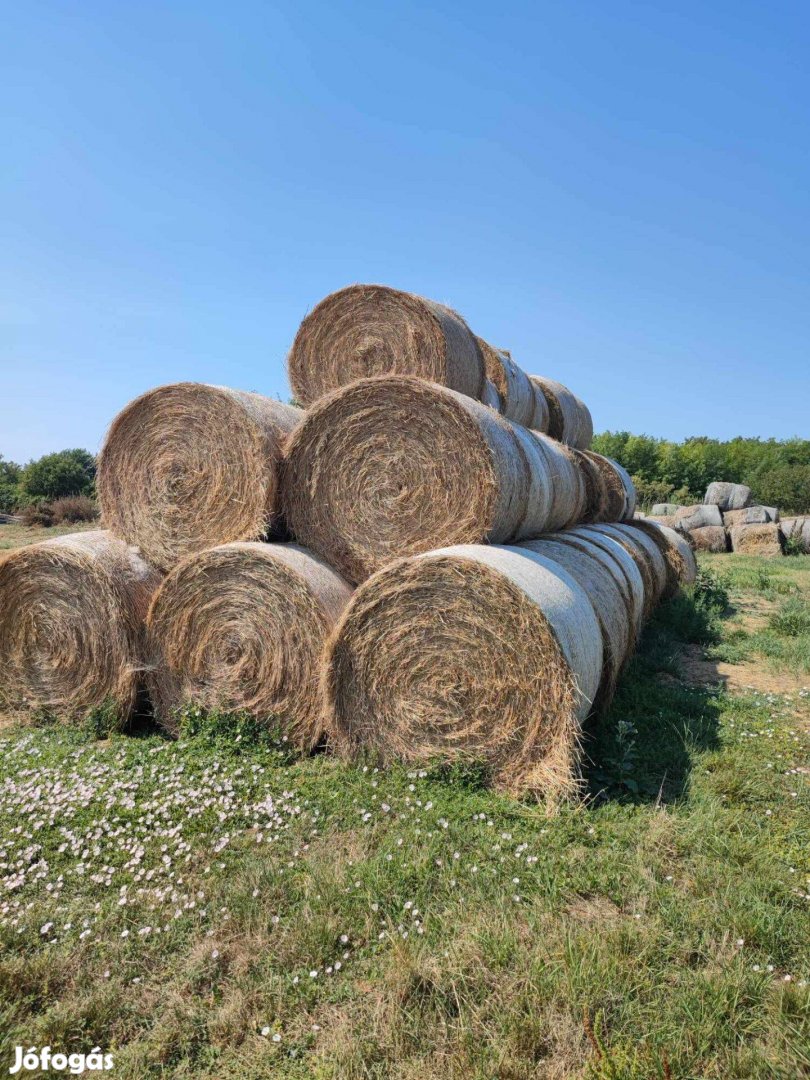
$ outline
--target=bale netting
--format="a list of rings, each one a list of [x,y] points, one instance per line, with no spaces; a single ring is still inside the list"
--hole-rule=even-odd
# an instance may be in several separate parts
[[[303,415],[299,409],[253,393],[195,383],[178,383],[154,389],[131,402],[113,421],[99,457],[97,485],[104,524],[118,536],[137,547],[154,566],[166,570],[191,553],[228,541],[258,539],[278,528],[278,474],[283,444]]]
[[[606,481],[606,477],[602,467],[594,459],[592,453],[570,448],[569,452],[575,461],[580,471],[584,485],[585,497],[583,509],[580,520],[583,524],[609,520],[612,501],[614,494]],[[618,475],[611,469],[613,476]],[[609,464],[608,459],[602,459]]]
[[[563,533],[521,543],[519,547],[546,557],[563,567],[585,591],[593,607],[602,632],[603,652],[603,665],[599,688],[594,703],[594,712],[600,712],[608,706],[613,697],[619,676],[635,644],[635,615],[623,589],[622,571],[609,554],[592,544],[589,549],[565,542]]]
[[[600,472],[605,492],[604,512],[594,521],[614,521],[625,520],[628,516],[632,517],[632,512],[628,513],[630,506],[635,507],[635,494],[632,482],[624,469],[616,462],[593,451],[585,450],[580,453]]]
[[[750,488],[745,485],[717,481],[709,484],[704,497],[704,503],[717,505],[721,511],[734,510],[746,508],[752,505],[752,493]]]
[[[755,524],[734,526],[730,531],[731,550],[735,553],[757,555],[767,557],[779,556],[783,554],[782,543],[782,533],[778,524],[774,523],[767,524]]]
[[[322,647],[351,596],[351,587],[320,558],[293,544],[235,542],[189,556],[169,574],[154,599],[148,615],[149,687],[158,720],[169,732],[176,733],[178,707],[191,702],[208,709],[245,712],[278,726],[293,745],[309,751],[323,734],[319,686]]]
[[[648,608],[648,614],[657,606],[667,590],[668,582],[668,575],[666,561],[660,549],[653,539],[643,530],[631,528],[632,522],[623,523],[605,523],[602,531],[614,536],[625,544],[629,543],[641,552],[650,570],[651,591]]]
[[[485,362],[487,380],[494,386],[498,396],[498,411],[514,422],[537,431],[548,433],[550,420],[548,403],[540,386],[530,378],[512,359],[508,352],[496,349],[481,338],[476,338]],[[482,399],[486,403],[490,403],[485,395]]]
[[[585,501],[585,483],[568,449],[544,435],[516,425],[465,395],[410,376],[366,378],[332,393],[315,404],[288,443],[283,472],[282,499],[284,514],[295,537],[356,583],[395,559],[458,543],[525,539],[565,527],[581,518]]]
[[[725,553],[728,549],[728,539],[726,529],[721,526],[703,526],[693,529],[689,533],[689,537],[696,551],[705,551],[713,553]]]
[[[656,567],[651,560],[648,550],[631,535],[615,527],[606,524],[584,527],[582,532],[596,542],[600,542],[611,550],[611,545],[615,545],[623,549],[635,565],[642,583],[641,598],[641,623],[647,619],[656,606],[660,591]]]
[[[579,449],[589,449],[593,438],[593,426],[590,411],[584,403],[565,386],[551,379],[529,374],[529,380],[539,388],[546,400],[549,412],[548,435]]]
[[[9,708],[46,709],[70,720],[97,706],[111,705],[122,723],[131,716],[142,682],[144,662],[144,621],[152,595],[162,577],[126,544],[105,531],[93,531],[56,538],[13,551],[0,558],[0,692]]]
[[[366,754],[383,762],[425,763],[433,759],[484,761],[498,785],[514,794],[528,792],[553,799],[576,789],[580,726],[598,690],[602,668],[602,635],[594,610],[582,587],[558,564],[527,550],[496,546],[460,545],[397,561],[359,587],[332,638],[326,654],[325,687],[330,737],[338,753],[351,757]]]
[[[463,318],[449,308],[424,298],[384,286],[357,284],[328,295],[305,317],[299,329],[288,358],[289,379],[296,398],[307,406],[334,390],[365,377],[388,374],[414,375],[481,400],[484,391],[485,367],[480,347]]]
[[[713,504],[696,504],[696,505],[679,508],[675,515],[675,527],[680,531],[690,532],[694,529],[713,526],[722,528],[723,522],[723,517],[718,507]]]
[[[629,526],[643,532],[654,540],[664,558],[667,568],[667,587],[661,599],[669,598],[676,593],[681,584],[692,584],[697,578],[697,565],[692,547],[687,539],[675,529],[649,519],[632,521]]]
[[[582,525],[553,535],[555,541],[569,545],[584,553],[594,555],[602,560],[606,558],[614,570],[614,576],[621,591],[636,638],[640,633],[645,615],[645,584],[636,562],[624,546],[618,543],[615,539],[597,531],[590,532]]]

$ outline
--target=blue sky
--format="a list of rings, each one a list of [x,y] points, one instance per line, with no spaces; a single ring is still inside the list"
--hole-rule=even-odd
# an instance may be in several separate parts
[[[622,428],[669,437],[810,434],[810,135],[808,130],[810,11],[805,3],[439,3],[423,4],[220,2],[46,2],[2,3],[0,151],[0,454],[19,460],[71,445],[96,449],[111,418],[132,396],[161,383],[189,378],[287,396],[284,359],[301,317],[326,293],[354,281],[384,282],[450,303],[487,339],[510,350],[524,368],[566,382],[590,404],[597,430]]]

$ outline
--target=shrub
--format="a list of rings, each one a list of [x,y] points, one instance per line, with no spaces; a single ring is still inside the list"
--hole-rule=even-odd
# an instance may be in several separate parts
[[[86,522],[95,521],[99,516],[99,510],[97,504],[91,497],[81,495],[59,498],[48,504],[55,524]]]
[[[49,504],[42,501],[35,501],[22,508],[20,514],[23,522],[26,526],[49,527],[54,524],[53,513]]]
[[[95,460],[89,452],[81,449],[72,449],[49,454],[35,461],[29,462],[22,471],[21,482],[22,491],[31,499],[46,499],[51,500],[73,495],[92,495],[95,478]]]

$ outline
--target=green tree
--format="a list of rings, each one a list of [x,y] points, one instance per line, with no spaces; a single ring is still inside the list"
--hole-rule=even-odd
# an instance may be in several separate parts
[[[50,500],[72,495],[93,495],[96,467],[95,459],[88,451],[81,449],[70,449],[46,455],[38,460],[29,462],[22,471],[21,484],[22,492],[29,500],[42,499]]]
[[[5,460],[0,453],[0,512],[7,513],[14,511],[18,507],[21,494],[19,485],[22,471],[21,467],[14,462]]]

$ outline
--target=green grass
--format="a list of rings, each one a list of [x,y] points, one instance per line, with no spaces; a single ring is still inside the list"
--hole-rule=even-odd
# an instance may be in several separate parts
[[[83,524],[68,524],[45,528],[37,526],[30,526],[11,524],[0,524],[0,553],[58,536],[100,528],[99,522]]]
[[[800,695],[734,695],[707,687],[688,688],[676,679],[678,652],[689,642],[722,644],[732,623],[721,612],[757,592],[755,559],[728,567],[724,593],[705,575],[696,594],[666,605],[651,623],[611,710],[587,739],[586,799],[555,814],[491,793],[476,767],[379,771],[340,764],[322,754],[302,761],[250,721],[189,713],[178,743],[145,729],[129,736],[109,731],[102,715],[75,732],[57,724],[6,731],[0,741],[0,1062],[12,1063],[15,1044],[85,1052],[98,1045],[115,1055],[115,1077],[285,1078],[644,1078],[795,1078],[810,1070],[810,797],[806,777],[810,698]],[[806,633],[797,600],[810,585],[805,567],[768,569],[769,589],[788,602],[766,631],[786,648]]]

